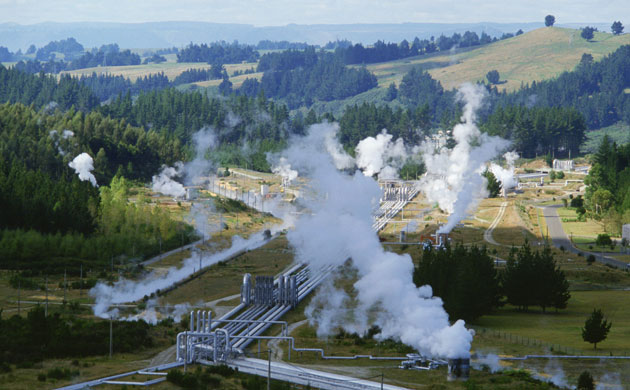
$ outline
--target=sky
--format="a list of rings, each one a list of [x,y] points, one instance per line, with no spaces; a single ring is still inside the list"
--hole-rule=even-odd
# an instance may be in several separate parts
[[[241,23],[259,26],[279,26],[293,23],[300,24],[402,23],[407,22],[421,23],[530,22],[541,22],[547,14],[555,15],[557,23],[608,23],[619,19],[625,24],[630,24],[630,6],[627,0],[461,0],[254,0],[7,0],[0,0],[0,23],[12,22],[22,24],[32,24],[49,21],[54,22],[116,22],[131,23],[157,21],[197,21],[223,23]]]

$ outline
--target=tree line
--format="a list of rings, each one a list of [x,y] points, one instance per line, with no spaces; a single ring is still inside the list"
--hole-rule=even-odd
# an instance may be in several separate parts
[[[100,49],[94,52],[88,52],[70,61],[56,61],[53,57],[44,62],[37,60],[21,60],[14,65],[15,69],[30,73],[37,73],[41,72],[50,73],[58,73],[64,71],[102,66],[114,66],[137,65],[141,64],[141,59],[139,55],[132,53],[130,50],[118,51]]]
[[[90,89],[71,77],[66,75],[60,77],[58,81],[55,77],[42,74],[30,74],[14,68],[8,69],[0,64],[0,102],[21,103],[27,105],[33,105],[37,108],[45,107],[67,109],[74,107],[79,110],[86,112],[98,106],[99,100]]]
[[[495,310],[506,303],[516,306],[519,310],[527,310],[532,306],[539,306],[544,311],[548,308],[565,309],[570,296],[568,289],[569,285],[564,274],[556,264],[553,255],[548,247],[534,252],[527,243],[522,248],[512,250],[505,269],[500,271],[495,268],[494,260],[485,247],[457,245],[453,247],[440,248],[426,247],[417,262],[413,276],[416,286],[429,285],[433,288],[433,295],[441,298],[450,317],[472,321]]]
[[[563,73],[555,79],[534,82],[530,85],[525,85],[517,91],[510,93],[499,93],[495,101],[497,107],[515,106],[540,107],[557,107],[574,108],[584,116],[588,128],[595,129],[611,125],[619,121],[630,123],[630,95],[624,92],[630,85],[630,45],[625,45],[605,57],[600,61],[594,63],[591,55],[584,55],[575,70]]]
[[[28,364],[52,358],[83,357],[108,354],[109,348],[109,321],[87,319],[80,316],[56,313],[46,316],[44,307],[37,306],[28,312],[26,317],[15,315],[8,318],[2,318],[0,310],[0,343],[3,347],[0,351],[0,366],[3,370],[10,369],[9,364]],[[143,321],[125,322],[116,321],[113,325],[116,352],[132,352],[153,346],[154,342],[150,332],[152,327]]]
[[[310,106],[315,100],[326,101],[343,99],[364,92],[377,86],[377,81],[375,76],[364,68],[357,69],[348,67],[333,54],[321,51],[317,53],[313,47],[303,51],[291,50],[279,53],[271,53],[263,56],[258,65],[258,71],[265,72],[260,82],[255,79],[247,79],[236,93],[255,96],[262,91],[267,97],[284,99],[290,108],[296,108],[303,105]]]
[[[251,45],[241,45],[236,42],[230,44],[223,42],[216,42],[208,45],[204,43],[200,44],[195,44],[191,43],[186,47],[180,50],[177,54],[177,62],[203,62],[211,64],[219,63],[220,64],[248,62],[255,62],[259,57],[258,53]]]
[[[521,156],[529,158],[547,154],[559,157],[577,156],[581,145],[585,139],[586,125],[584,118],[577,110],[571,107],[538,107],[528,108],[524,106],[511,106],[503,107],[499,106],[496,110],[487,117],[482,126],[483,130],[492,135],[496,135],[512,140],[515,149]]]
[[[583,205],[591,217],[602,220],[607,231],[617,235],[621,233],[622,224],[630,223],[630,144],[619,146],[610,140],[606,135],[602,140],[597,151],[592,158],[593,165],[585,179],[587,186]]]

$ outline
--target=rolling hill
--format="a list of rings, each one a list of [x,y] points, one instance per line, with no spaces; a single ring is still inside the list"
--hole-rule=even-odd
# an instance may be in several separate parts
[[[399,84],[406,72],[414,66],[422,66],[447,89],[454,88],[466,81],[474,82],[484,80],[487,72],[494,69],[499,71],[503,84],[498,85],[498,89],[516,90],[521,84],[555,77],[564,71],[572,70],[579,62],[583,53],[590,53],[596,61],[623,45],[630,44],[630,34],[615,36],[608,33],[596,32],[593,40],[589,42],[580,37],[580,29],[552,28],[540,28],[518,36],[473,49],[453,50],[448,54],[439,53],[383,63],[368,65],[367,69],[373,72],[377,77],[381,87],[386,87],[392,82]]]

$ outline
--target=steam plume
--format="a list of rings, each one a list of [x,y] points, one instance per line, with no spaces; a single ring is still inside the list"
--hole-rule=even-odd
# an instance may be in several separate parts
[[[514,165],[519,156],[516,152],[511,151],[504,154],[504,157],[508,166],[506,169],[496,164],[491,163],[489,169],[501,183],[503,189],[506,190],[514,187],[517,185],[517,181],[516,177],[514,173]]]
[[[194,253],[184,261],[181,267],[171,267],[166,272],[160,271],[154,271],[137,281],[122,278],[112,285],[100,282],[90,290],[90,295],[95,298],[95,304],[93,308],[94,314],[102,318],[109,318],[114,312],[110,311],[110,307],[115,304],[137,301],[158,291],[169,287],[183,280],[193,273],[201,268],[205,268],[224,260],[228,259],[243,250],[251,250],[263,245],[266,241],[262,232],[253,235],[247,240],[237,236],[233,237],[231,248],[214,254]]]
[[[204,127],[193,135],[193,140],[195,147],[195,158],[190,162],[185,165],[185,173],[187,182],[193,184],[199,184],[202,180],[202,176],[209,174],[213,166],[212,162],[205,157],[208,150],[214,148],[217,143],[217,138],[214,129],[208,127]]]
[[[359,142],[356,148],[357,156],[357,166],[362,169],[365,175],[370,176],[377,174],[382,179],[398,178],[397,170],[402,166],[409,155],[402,138],[398,138],[395,142],[392,142],[393,136],[389,134],[384,130],[375,137],[368,137]]]
[[[450,213],[447,224],[440,228],[440,232],[450,232],[454,226],[476,207],[479,200],[487,195],[486,180],[481,174],[487,161],[495,156],[509,145],[508,141],[481,133],[475,123],[476,119],[476,112],[481,106],[486,92],[483,87],[470,84],[465,84],[460,87],[457,98],[465,103],[461,123],[455,126],[453,130],[453,136],[457,145],[451,150],[445,148],[437,151],[433,150],[430,144],[426,143],[422,145],[424,163],[427,169],[427,174],[421,182],[422,191],[430,202],[438,204],[441,209]]]
[[[98,187],[95,176],[90,172],[94,169],[92,157],[86,153],[82,153],[77,156],[69,163],[69,167],[73,168],[78,175],[81,181],[90,181],[94,187]]]
[[[317,324],[319,335],[331,334],[334,326],[341,325],[344,329],[361,333],[366,332],[371,324],[378,325],[382,331],[378,337],[397,339],[430,356],[455,357],[468,357],[473,335],[460,320],[451,325],[440,298],[433,297],[431,286],[416,287],[412,281],[413,265],[410,256],[384,251],[373,228],[371,211],[382,194],[376,181],[358,172],[352,175],[342,173],[337,170],[332,156],[327,150],[324,132],[331,131],[328,123],[311,126],[306,137],[294,140],[288,149],[283,153],[293,168],[310,179],[311,192],[319,196],[303,200],[312,213],[301,216],[287,236],[296,253],[296,260],[309,263],[316,269],[320,266],[344,264],[347,258],[351,258],[358,280],[354,285],[357,305],[350,313],[343,308],[327,304],[321,310],[314,308],[309,309],[312,321]],[[344,291],[334,290],[334,301],[342,304],[351,298],[343,296]],[[329,297],[320,297],[319,302],[327,302]],[[330,291],[329,287],[318,294]]]
[[[152,181],[152,190],[155,192],[159,192],[163,194],[175,197],[183,197],[186,192],[184,186],[173,179],[182,175],[184,170],[184,164],[181,162],[177,162],[174,167],[163,166],[162,169],[158,175],[153,176]]]

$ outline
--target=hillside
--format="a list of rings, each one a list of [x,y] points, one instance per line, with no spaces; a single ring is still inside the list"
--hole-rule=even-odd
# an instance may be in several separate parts
[[[487,72],[494,69],[498,70],[504,83],[499,85],[499,89],[516,90],[524,83],[552,78],[565,71],[572,70],[579,62],[583,53],[591,53],[596,61],[623,45],[630,44],[630,34],[617,36],[607,33],[596,32],[593,41],[589,42],[580,37],[580,29],[552,28],[540,28],[513,38],[496,42],[486,46],[449,53],[450,54],[438,53],[428,56],[422,56],[384,63],[368,65],[367,69],[371,71],[377,76],[380,86],[385,87],[392,82],[399,84],[405,73],[414,66],[422,66],[447,89],[455,88],[463,82],[484,80]]]
[[[111,66],[87,68],[61,72],[60,75],[69,74],[73,76],[90,75],[94,72],[114,75],[121,75],[134,81],[138,78],[162,72],[172,81],[179,75],[186,70],[191,69],[210,69],[211,65],[204,63],[189,63],[166,62],[159,64],[130,65],[128,66]],[[256,63],[244,63],[242,64],[224,64],[226,70],[230,76],[236,71],[244,71],[252,68],[256,68]]]

